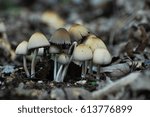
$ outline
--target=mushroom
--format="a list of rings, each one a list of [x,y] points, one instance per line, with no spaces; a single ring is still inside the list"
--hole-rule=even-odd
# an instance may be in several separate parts
[[[71,44],[71,41],[69,33],[65,28],[60,28],[56,30],[52,36],[51,35],[50,42],[51,42],[55,44]]]
[[[34,78],[35,76],[35,60],[38,53],[38,49],[42,47],[44,47],[42,48],[50,46],[50,44],[46,37],[41,33],[39,32],[37,32],[33,34],[30,38],[28,44],[28,50],[34,50],[34,52],[31,65],[31,78]]]
[[[107,48],[104,42],[99,38],[92,34],[90,35],[89,35],[84,43],[86,45],[90,47],[93,53],[95,50],[95,49],[99,48],[103,48],[107,49]],[[89,65],[89,74],[92,74],[92,67],[93,65],[92,60],[90,60]]]
[[[74,24],[70,27],[69,32],[71,36],[72,39],[73,37],[73,40],[78,42],[79,41],[82,39],[84,39],[82,38],[89,35],[89,32],[87,28],[80,24]]]
[[[23,57],[23,66],[27,77],[31,77],[30,76],[27,66],[26,60],[27,50],[28,42],[26,41],[22,41],[17,47],[15,51],[16,54],[18,55],[22,55]]]
[[[64,53],[61,53],[58,57],[57,61],[58,59],[58,63],[62,64],[61,65],[57,73],[57,75],[55,79],[53,79],[57,82],[63,82],[64,78],[64,76],[62,76],[62,73],[63,67],[66,68],[63,66],[69,63],[70,59],[68,55]]]
[[[57,56],[56,56],[59,52],[60,54],[60,48],[56,45],[51,45],[49,49],[49,53],[51,54],[51,59],[55,60],[54,61],[54,69],[53,78],[57,77],[56,76],[57,70]]]
[[[107,48],[104,42],[99,38],[93,35],[90,35],[90,37],[89,35],[84,43],[85,45],[89,46],[92,50],[93,51],[98,48],[103,48],[107,49]]]
[[[50,39],[50,43],[53,45],[59,45],[60,49],[65,52],[66,52],[66,49],[68,51],[69,46],[67,45],[71,45],[71,40],[69,32],[64,28],[61,28],[57,29],[51,37]]]
[[[41,21],[46,24],[50,27],[54,28],[52,29],[57,29],[64,26],[65,22],[64,19],[61,18],[56,12],[50,11],[46,11],[42,14],[41,19]]]
[[[55,53],[53,54],[54,58],[54,80],[55,80],[57,72],[57,60],[56,53],[57,55],[60,51],[60,50],[65,52],[67,48],[68,51],[67,45],[71,44],[71,41],[70,36],[67,30],[63,28],[58,28],[60,29],[57,29],[51,37],[50,40],[51,46],[55,47],[54,48],[50,47],[49,52],[51,53]]]
[[[81,61],[82,63],[82,70],[81,77],[84,78],[86,74],[87,66],[87,64],[86,64],[88,60],[92,59],[92,51],[87,45],[81,44],[77,46],[74,50],[73,55],[73,59],[77,61]]]
[[[67,54],[63,53],[61,53],[60,55],[59,53],[58,59],[57,59],[59,63],[63,64],[67,64],[69,60],[69,56]]]
[[[98,48],[97,50],[96,48],[93,54],[93,63],[97,65],[97,73],[96,78],[99,78],[100,76],[100,65],[106,65],[110,63],[112,59],[112,57],[107,49],[103,48]]]

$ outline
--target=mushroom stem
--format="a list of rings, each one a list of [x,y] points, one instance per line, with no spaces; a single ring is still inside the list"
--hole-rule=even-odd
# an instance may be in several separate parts
[[[63,70],[63,65],[61,65],[57,73],[57,75],[55,79],[54,80],[54,81],[59,82],[61,82],[60,76],[61,74],[62,68]]]
[[[31,65],[31,78],[34,78],[35,76],[35,63],[36,57],[38,53],[38,49],[35,49],[34,52]]]
[[[85,60],[82,64],[82,68],[81,75],[82,78],[85,78]]]
[[[69,62],[66,66],[65,64],[64,70],[62,71],[61,80],[63,83],[64,78],[66,75],[70,62],[72,61],[73,55],[71,55]]]
[[[66,77],[67,70],[69,66],[68,64],[64,67],[64,71],[63,69],[61,77],[60,79],[62,83],[64,80],[65,75]]]
[[[100,65],[98,63],[97,68],[96,80],[97,79],[101,78],[100,77]]]
[[[89,70],[88,72],[91,76],[92,72],[92,69],[93,63],[91,59],[89,62]]]
[[[73,43],[70,47],[68,51],[68,54],[71,54],[71,49],[74,47],[73,51],[77,45],[77,42],[76,41],[74,42]],[[72,54],[73,54],[73,53],[72,52]]]
[[[57,58],[55,54],[54,56],[54,70],[53,79],[57,78],[56,77],[57,67]]]
[[[85,66],[84,64],[85,69],[84,67],[84,74],[86,78],[86,76],[88,64],[89,61],[85,61]]]
[[[54,65],[53,78],[55,81],[57,70],[57,58],[56,54],[52,53],[51,55],[51,59],[54,61]]]
[[[27,77],[29,78],[30,76],[27,66],[26,60],[26,56],[24,54],[23,57],[23,66]]]

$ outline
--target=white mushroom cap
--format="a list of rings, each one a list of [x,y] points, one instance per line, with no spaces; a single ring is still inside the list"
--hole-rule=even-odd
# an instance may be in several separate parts
[[[93,36],[89,36],[85,42],[83,43],[88,46],[92,49],[93,53],[95,49],[99,48],[103,48],[107,49],[107,47],[106,46],[102,40],[98,38]]]
[[[30,38],[28,43],[28,47],[29,51],[30,49],[34,49],[44,47],[50,46],[50,44],[46,37],[41,33],[39,32],[37,32],[33,34]]]
[[[111,62],[112,58],[110,54],[107,49],[101,48],[99,48],[95,50],[93,56],[93,63],[103,65],[109,64]]]
[[[26,41],[22,41],[17,47],[15,51],[16,54],[21,55],[26,55],[27,54],[27,50],[28,42]]]
[[[78,24],[74,24],[70,27],[69,32],[70,34],[73,39],[77,41],[81,39],[82,39],[83,36],[87,36],[89,31],[88,30],[87,28],[82,25]]]
[[[92,50],[87,46],[83,44],[81,44],[77,46],[74,50],[73,55],[73,59],[77,61],[85,61],[91,59],[92,59]]]
[[[67,54],[63,53],[59,54],[58,58],[58,62],[62,64],[67,64],[69,61],[69,56]]]
[[[49,49],[49,53],[53,54],[60,53],[60,51],[59,47],[55,46],[56,45],[51,45]]]
[[[51,35],[50,42],[51,42],[55,44],[71,44],[71,41],[69,32],[64,28],[60,28],[56,30],[52,36]]]
[[[64,26],[65,22],[57,13],[50,11],[46,11],[42,14],[41,19],[41,20],[44,24],[45,23],[49,26],[55,29],[56,29],[60,28]]]

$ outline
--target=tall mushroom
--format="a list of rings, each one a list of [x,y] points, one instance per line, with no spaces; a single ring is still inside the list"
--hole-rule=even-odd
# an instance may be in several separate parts
[[[23,57],[23,66],[27,77],[30,77],[30,75],[28,70],[26,61],[27,49],[28,42],[26,41],[22,41],[17,47],[15,51],[16,54],[18,55],[22,55]]]
[[[92,51],[87,45],[81,44],[77,46],[74,50],[73,54],[73,58],[74,60],[82,62],[82,70],[81,77],[83,77],[84,78],[86,74],[87,64],[86,64],[88,60],[92,59]]]
[[[50,40],[51,45],[55,47],[55,48],[50,47],[50,48],[49,52],[52,53],[54,53],[53,55],[54,57],[54,81],[56,79],[57,69],[57,59],[56,52],[58,55],[58,52],[63,51],[61,52],[66,52],[66,48],[68,50],[67,46],[68,47],[69,44],[70,46],[71,42],[70,36],[67,30],[63,28],[58,28],[60,29],[57,29],[51,37]],[[55,51],[55,54],[54,51],[54,50],[58,50],[60,51]],[[53,52],[52,51],[53,49]]]
[[[51,44],[50,49],[49,47],[49,52],[51,55],[51,59],[54,60],[54,67],[53,78],[57,77],[56,76],[57,70],[57,56],[56,56],[59,52],[60,54],[60,49],[57,45]]]
[[[100,76],[100,65],[106,65],[110,63],[112,59],[112,58],[108,50],[104,48],[98,48],[97,50],[96,48],[93,54],[93,62],[96,66],[97,64],[97,73],[96,78],[99,78]]]
[[[46,37],[41,33],[39,32],[37,32],[33,34],[30,38],[28,44],[28,50],[32,50],[30,51],[34,50],[34,54],[32,59],[31,68],[31,78],[34,78],[35,76],[35,60],[38,53],[38,49],[42,47],[44,47],[42,48],[50,46],[50,44]]]

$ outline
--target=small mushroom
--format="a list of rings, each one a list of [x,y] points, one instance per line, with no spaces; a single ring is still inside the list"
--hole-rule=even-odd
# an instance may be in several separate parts
[[[63,53],[61,53],[58,57],[58,62],[62,64],[67,64],[69,60],[69,56],[67,54]]]
[[[86,74],[87,68],[87,64],[86,64],[88,60],[92,59],[92,51],[87,45],[81,44],[77,46],[74,50],[73,54],[73,58],[74,60],[83,62],[82,65],[82,70],[81,77],[83,77],[84,78]]]
[[[26,41],[22,41],[17,47],[15,51],[16,54],[18,55],[22,55],[23,57],[23,66],[27,77],[30,77],[30,75],[28,70],[26,61],[27,49],[28,42]]]
[[[57,61],[58,59],[58,63],[62,64],[61,65],[57,73],[57,75],[55,79],[53,79],[57,82],[63,82],[64,78],[65,77],[60,76],[62,75],[61,72],[64,66],[64,65],[68,64],[70,59],[68,55],[64,53],[61,53],[58,57]]]
[[[31,78],[34,78],[35,76],[35,60],[38,53],[38,49],[42,47],[44,47],[42,48],[50,46],[50,44],[46,37],[41,33],[39,32],[37,32],[33,34],[30,38],[28,44],[28,50],[34,50],[34,54],[32,59],[31,68]]]
[[[95,49],[100,48],[102,48],[107,49],[107,48],[104,42],[99,38],[92,34],[91,35],[90,34],[84,43],[86,45],[90,47],[93,53],[95,50]],[[89,74],[92,74],[92,67],[93,65],[92,60],[90,60],[89,65]]]
[[[79,41],[82,39],[84,39],[82,38],[89,35],[89,32],[87,28],[80,24],[74,24],[70,27],[69,32],[71,36],[72,39],[73,37],[73,40],[78,42]]]
[[[112,59],[112,57],[107,49],[102,48],[98,48],[97,50],[96,48],[93,54],[93,62],[96,66],[97,64],[97,74],[96,78],[100,78],[100,65],[106,65],[110,63]]]

